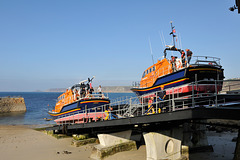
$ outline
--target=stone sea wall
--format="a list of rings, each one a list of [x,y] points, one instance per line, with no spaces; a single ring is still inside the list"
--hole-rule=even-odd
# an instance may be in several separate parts
[[[16,112],[26,112],[26,107],[25,102],[23,97],[0,97],[0,113]]]

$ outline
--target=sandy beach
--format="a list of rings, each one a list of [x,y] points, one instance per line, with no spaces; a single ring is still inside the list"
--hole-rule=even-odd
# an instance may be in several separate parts
[[[30,128],[27,126],[6,126],[2,125],[0,128],[0,150],[1,160],[17,160],[21,159],[32,160],[57,160],[55,159],[64,160],[85,160],[90,159],[89,157],[91,152],[90,145],[87,145],[83,147],[77,147],[71,146],[71,138],[56,139],[56,138]],[[64,153],[66,150],[69,154]]]
[[[33,160],[53,160],[57,159],[64,160],[88,160],[90,156],[91,152],[92,145],[88,145],[80,147],[75,147],[71,145],[72,138],[68,138],[58,139],[35,130],[30,126],[20,126],[4,125],[0,125],[0,150],[1,160],[10,160],[20,159]],[[235,142],[232,142],[232,138],[237,136],[237,133],[225,132],[220,133],[212,132],[208,132],[208,136],[209,144],[213,144],[214,152],[197,153],[189,155],[191,160],[232,160],[235,147]],[[136,160],[146,160],[146,149],[145,145],[141,145],[137,151],[129,151],[115,154],[115,155],[106,158],[106,160]]]

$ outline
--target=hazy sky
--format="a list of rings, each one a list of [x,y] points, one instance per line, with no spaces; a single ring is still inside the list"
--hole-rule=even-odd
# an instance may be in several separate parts
[[[169,1],[163,0],[69,0],[0,0],[0,91],[25,91],[44,90],[50,88],[66,88],[88,77],[96,76],[94,86],[100,83],[103,85],[131,85],[131,81],[139,81],[144,70],[152,64],[152,59],[149,47],[149,37],[151,40],[154,58],[155,61],[163,56],[163,46],[159,33],[164,35],[165,40],[167,44],[171,44],[170,29],[170,22],[172,20],[178,34],[180,34],[183,49],[189,48],[193,51],[194,55],[212,56],[221,58],[221,63],[225,71],[225,78],[231,78],[240,77],[239,67],[240,53],[240,15],[236,12],[231,12],[227,9],[235,4],[235,0],[212,0],[208,1],[182,0],[173,0]]]

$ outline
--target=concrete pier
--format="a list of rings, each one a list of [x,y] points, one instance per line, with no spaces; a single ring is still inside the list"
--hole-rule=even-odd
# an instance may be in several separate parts
[[[192,152],[212,152],[213,150],[212,146],[208,144],[208,140],[206,134],[206,125],[199,123],[202,122],[203,124],[203,121],[193,121],[193,123],[185,123],[177,125],[167,126],[162,126],[162,128],[156,129],[155,128],[153,132],[147,132],[143,133],[146,146],[147,154],[147,160],[151,160],[172,159],[180,159],[184,158],[188,159],[189,157],[189,151]]]
[[[129,140],[131,135],[132,130],[129,130],[127,131],[120,132],[108,134],[99,134],[98,136],[100,144],[99,145],[95,145],[92,151],[90,158],[92,159],[99,160],[103,159],[103,158],[114,154],[118,152],[134,150],[137,150],[136,143],[137,142]]]
[[[165,159],[172,160],[176,160],[181,158],[181,141],[177,139],[158,133],[152,132],[148,133],[145,133],[144,136],[145,142],[146,144],[147,160],[167,160]]]
[[[118,132],[109,134],[98,134],[99,141],[101,145],[106,147],[107,146],[111,146],[115,145],[129,141],[132,131],[131,130],[127,130],[127,131]]]
[[[0,97],[0,113],[18,112],[26,112],[26,107],[25,102],[23,97]]]
[[[183,126],[183,133],[182,144],[188,146],[190,150],[190,151],[195,152],[212,152],[213,150],[213,148],[210,144],[209,146],[208,140],[206,134],[206,125],[202,124],[199,124],[200,121],[195,121],[197,122],[192,124],[186,123],[184,123]],[[204,122],[206,121],[202,121],[200,122]]]

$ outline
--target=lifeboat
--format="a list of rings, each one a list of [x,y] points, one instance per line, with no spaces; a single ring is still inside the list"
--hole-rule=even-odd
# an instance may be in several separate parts
[[[69,88],[63,93],[58,97],[57,102],[53,110],[48,112],[51,116],[55,117],[55,122],[60,123],[67,120],[66,118],[72,117],[71,121],[76,121],[81,122],[81,121],[85,116],[83,115],[88,115],[89,119],[101,115],[100,117],[105,117],[105,115],[104,111],[96,109],[99,107],[105,105],[105,109],[107,109],[110,102],[109,98],[105,95],[102,93],[97,93],[93,92],[92,84],[91,83],[94,77],[90,79],[82,81],[78,84],[76,84]],[[84,83],[87,82],[86,84]]]
[[[181,54],[184,50],[176,48],[174,44],[166,47],[164,51],[164,58],[146,69],[143,73],[140,83],[134,83],[139,85],[136,85],[131,89],[137,96],[141,96],[145,95],[148,97],[154,96],[153,92],[161,91],[162,90],[166,90],[166,94],[179,94],[184,95],[191,94],[193,91],[199,93],[211,93],[218,92],[222,90],[222,81],[220,81],[224,79],[224,70],[220,64],[220,58],[215,57],[203,56],[193,56],[190,62],[191,63],[187,63],[187,59],[183,60],[184,58],[181,57]],[[173,35],[173,42],[175,42],[175,30],[171,23],[172,32],[169,33]],[[171,59],[167,58],[167,52],[172,51],[173,55]]]

